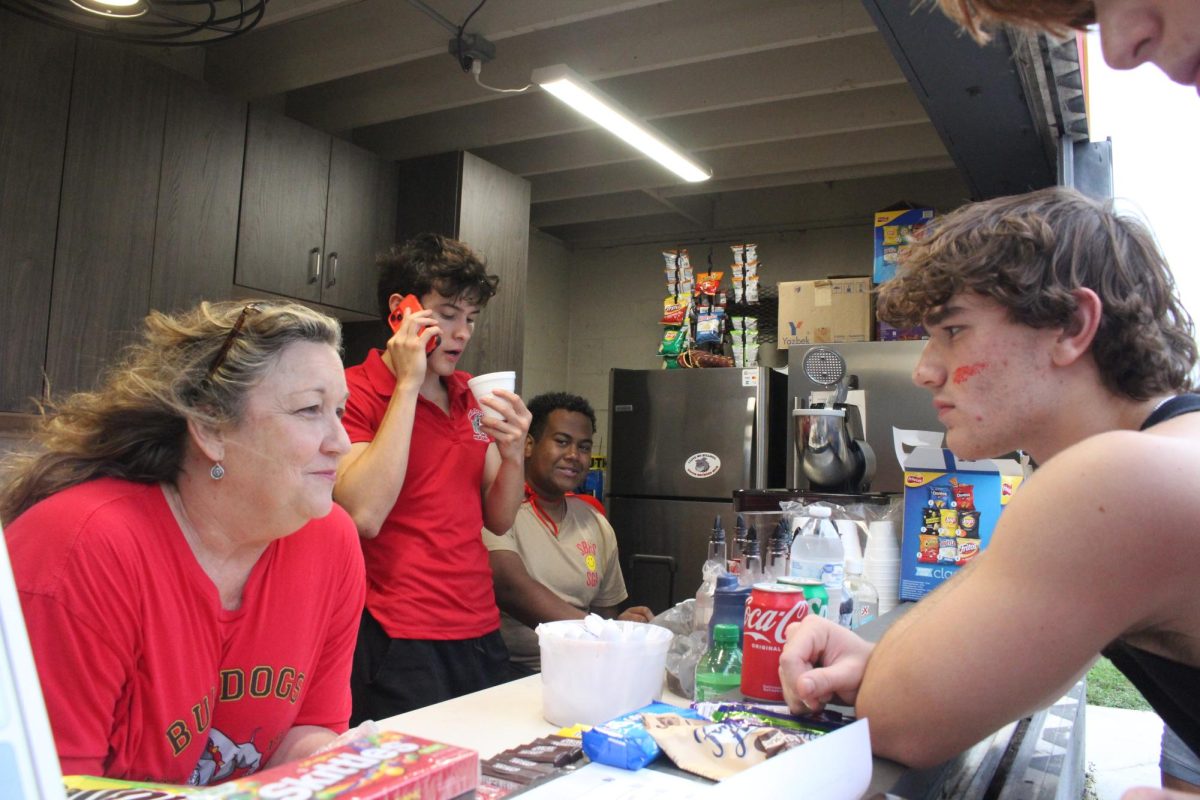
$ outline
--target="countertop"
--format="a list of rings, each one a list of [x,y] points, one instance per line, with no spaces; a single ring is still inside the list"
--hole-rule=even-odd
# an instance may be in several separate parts
[[[1082,681],[1052,707],[1007,726],[940,766],[925,770],[912,770],[885,758],[874,758],[871,785],[864,797],[921,800],[946,797],[964,798],[1011,797],[1016,789],[1020,797],[1041,800],[1079,796],[1082,777],[1084,686]],[[556,732],[560,728],[541,718],[541,675],[534,675],[378,722],[380,727],[474,749],[483,760],[511,747]],[[911,604],[903,604],[863,631],[867,638],[876,639],[896,620],[906,613]],[[681,706],[690,702],[664,688],[661,701]]]

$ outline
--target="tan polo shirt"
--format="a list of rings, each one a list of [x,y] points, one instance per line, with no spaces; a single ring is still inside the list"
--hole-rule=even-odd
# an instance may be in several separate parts
[[[518,511],[513,528],[502,536],[486,530],[482,533],[487,550],[509,550],[520,556],[528,573],[566,602],[584,612],[595,606],[614,606],[625,600],[627,594],[619,563],[615,533],[607,520],[589,504],[574,497],[568,497],[566,514],[555,536],[552,528],[535,514],[529,500],[524,501]],[[513,661],[540,670],[540,652],[536,632],[501,610],[501,632]]]

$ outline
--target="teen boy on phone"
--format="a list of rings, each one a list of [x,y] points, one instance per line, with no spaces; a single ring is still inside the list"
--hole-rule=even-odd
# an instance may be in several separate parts
[[[481,402],[500,414],[500,419],[485,416],[467,386],[468,374],[455,369],[471,339],[476,319],[497,289],[498,279],[465,244],[428,232],[381,257],[378,295],[382,317],[389,318],[412,294],[423,308],[405,313],[383,351],[372,350],[362,364],[345,370],[350,393],[343,421],[353,446],[339,467],[334,497],[352,516],[360,533],[367,569],[367,593],[351,679],[354,725],[366,719],[379,719],[492,686],[508,679],[508,654],[501,637],[488,554],[481,539],[481,529],[508,530],[524,497],[524,446],[531,415],[518,395],[501,389]]]

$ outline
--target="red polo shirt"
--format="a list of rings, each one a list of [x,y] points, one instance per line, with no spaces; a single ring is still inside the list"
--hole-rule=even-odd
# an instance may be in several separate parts
[[[487,551],[482,540],[482,474],[489,438],[479,427],[480,410],[467,386],[468,373],[459,371],[444,380],[449,393],[450,415],[424,397],[418,397],[405,484],[375,539],[361,539],[367,574],[366,607],[391,638],[454,640],[475,638],[499,629],[499,621]],[[382,359],[382,350],[372,350],[362,364],[346,369],[350,397],[342,420],[352,443],[373,441],[395,389],[395,378]]]

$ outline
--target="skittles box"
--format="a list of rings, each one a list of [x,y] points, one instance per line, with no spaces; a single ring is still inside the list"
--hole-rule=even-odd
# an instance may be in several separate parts
[[[1012,494],[1026,475],[1023,466],[1014,460],[960,461],[947,449],[918,447],[905,458],[904,491],[904,509],[899,596],[903,600],[919,600],[973,560],[989,543],[996,521]]]
[[[64,786],[68,800],[447,800],[473,797],[479,781],[479,760],[476,751],[395,732],[387,731],[355,739],[344,746],[209,787],[179,786],[125,781],[86,776],[64,776]]]

